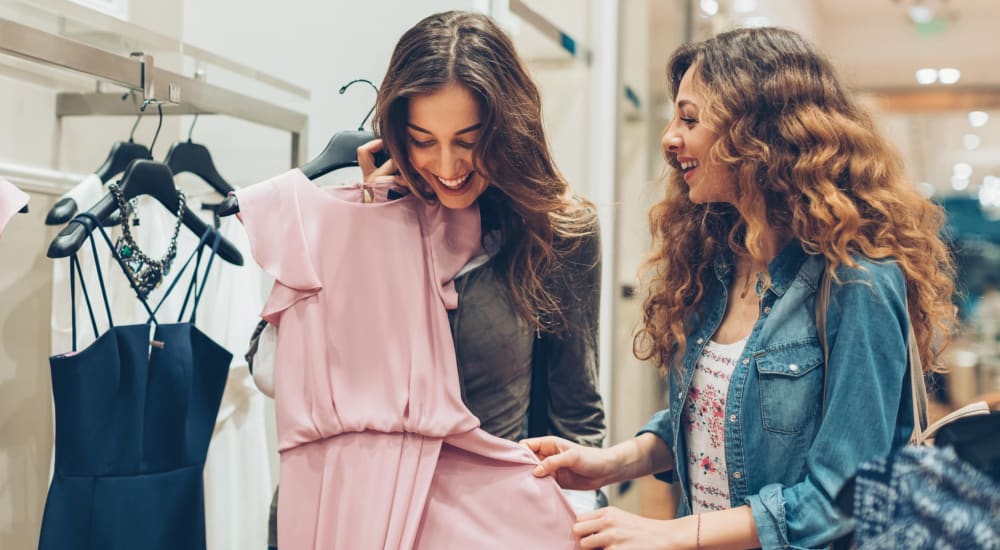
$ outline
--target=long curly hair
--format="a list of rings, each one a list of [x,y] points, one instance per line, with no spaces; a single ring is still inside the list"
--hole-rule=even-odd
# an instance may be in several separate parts
[[[680,47],[669,60],[667,74],[674,98],[685,72],[694,70],[692,82],[704,101],[698,119],[719,136],[709,152],[709,159],[728,167],[736,178],[736,204],[695,204],[688,199],[688,189],[673,155],[666,155],[669,166],[665,198],[651,209],[649,216],[654,247],[642,270],[649,289],[643,306],[644,323],[633,341],[636,357],[652,360],[664,373],[672,366],[679,367],[691,327],[689,323],[705,294],[715,257],[726,253],[746,254],[764,263],[760,237],[768,228],[798,239],[808,253],[825,255],[831,275],[839,264],[857,267],[852,255],[895,260],[905,275],[909,314],[925,370],[935,368],[937,356],[948,342],[956,321],[956,309],[952,302],[954,268],[949,249],[940,236],[944,220],[943,210],[922,196],[906,178],[901,157],[875,127],[870,114],[845,91],[829,61],[796,32],[778,28],[743,28],[726,32],[705,41]]]
[[[505,266],[503,279],[521,316],[532,328],[547,332],[558,332],[568,324],[556,295],[550,290],[548,276],[581,241],[578,237],[594,231],[596,226],[589,202],[569,200],[569,186],[553,162],[543,129],[540,93],[520,60],[509,37],[486,15],[460,11],[450,11],[428,16],[404,33],[397,43],[379,92],[373,124],[407,184],[427,201],[434,201],[436,196],[409,159],[406,125],[410,98],[434,93],[450,83],[459,83],[471,91],[479,103],[481,130],[474,151],[476,169],[490,185],[478,200],[485,230],[500,230],[501,245],[495,266]]]

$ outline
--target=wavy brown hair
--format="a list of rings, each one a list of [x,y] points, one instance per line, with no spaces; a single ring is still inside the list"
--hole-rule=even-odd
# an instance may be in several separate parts
[[[644,303],[644,323],[634,339],[634,351],[639,359],[650,359],[662,370],[679,365],[694,316],[705,293],[715,257],[728,253],[747,254],[764,263],[759,237],[769,228],[800,241],[807,253],[825,255],[831,275],[838,265],[858,266],[852,255],[895,260],[905,276],[909,315],[925,370],[933,368],[955,325],[956,309],[952,302],[954,268],[950,252],[940,235],[945,218],[941,209],[920,195],[906,178],[901,157],[875,127],[870,114],[845,91],[829,61],[797,33],[779,28],[742,28],[678,49],[669,61],[667,73],[673,97],[686,71],[694,70],[692,82],[704,100],[698,119],[719,136],[709,153],[710,159],[729,167],[736,179],[736,204],[693,204],[674,155],[665,155],[673,168],[668,175],[665,198],[651,209],[649,216],[655,246],[643,268],[649,291]]]
[[[552,161],[542,123],[540,95],[507,35],[487,16],[471,12],[451,11],[429,16],[404,33],[395,48],[379,92],[373,124],[408,185],[428,201],[435,201],[435,194],[409,160],[407,126],[409,99],[433,93],[453,82],[469,89],[478,102],[482,129],[474,151],[476,169],[490,185],[478,200],[485,231],[500,230],[501,245],[496,265],[507,267],[503,278],[521,315],[535,329],[552,332],[567,326],[558,297],[547,289],[547,278],[580,241],[577,237],[594,230],[594,218],[586,214],[589,203],[569,199],[569,186]]]

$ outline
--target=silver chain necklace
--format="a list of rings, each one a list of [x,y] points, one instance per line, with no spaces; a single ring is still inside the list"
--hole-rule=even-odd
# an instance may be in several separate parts
[[[126,200],[118,184],[113,182],[108,186],[117,203],[123,217],[122,228],[122,234],[115,242],[115,254],[121,259],[126,271],[142,298],[147,297],[151,291],[158,287],[169,272],[172,263],[177,253],[177,240],[185,208],[186,198],[184,194],[178,190],[178,206],[176,214],[176,221],[168,247],[163,257],[157,260],[150,257],[140,249],[135,241],[130,229],[130,218],[137,217],[137,213]]]

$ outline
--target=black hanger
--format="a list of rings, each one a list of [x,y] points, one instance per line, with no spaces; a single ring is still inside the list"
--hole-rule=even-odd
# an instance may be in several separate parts
[[[299,167],[309,180],[314,180],[337,169],[358,165],[356,148],[376,138],[372,132],[364,131],[347,130],[338,132],[333,136],[319,156]],[[239,212],[238,200],[234,194],[230,194],[222,201],[217,210],[219,216],[227,216]],[[380,165],[389,159],[383,151],[375,154],[376,165]]]
[[[187,141],[177,141],[169,149],[164,162],[175,175],[186,172],[192,173],[206,182],[216,191],[224,197],[236,190],[219,173],[208,150],[204,145],[193,143],[191,137],[194,126],[197,120],[196,114],[190,128]]]
[[[142,159],[151,160],[152,156],[149,149],[144,145],[132,142],[131,137],[129,142],[119,141],[114,144],[107,158],[102,166],[98,168],[95,173],[103,183],[107,183],[113,180],[115,176],[125,171],[125,170],[133,160]]]
[[[338,132],[332,137],[323,151],[315,158],[304,164],[300,168],[307,178],[314,180],[333,171],[350,166],[358,166],[357,153],[358,147],[376,138],[372,132],[361,130],[347,130]],[[384,163],[389,157],[383,152],[378,152],[376,156],[376,166]]]
[[[332,171],[343,168],[358,165],[356,148],[376,138],[373,133],[364,130],[364,125],[375,109],[374,104],[358,126],[357,131],[342,131],[335,134],[330,140],[320,155],[300,167],[302,171],[310,180],[314,180]],[[343,94],[354,84],[358,82],[368,83],[378,94],[378,89],[371,81],[364,79],[357,79],[347,83],[339,89],[339,94]],[[384,150],[375,154],[375,162],[377,166],[383,164],[389,157]]]
[[[347,167],[358,166],[357,153],[357,148],[374,139],[375,134],[362,128],[374,110],[374,105],[362,121],[357,130],[348,130],[337,132],[330,140],[324,149],[318,156],[299,167],[308,179],[314,180],[333,171]],[[239,211],[238,201],[235,195],[231,194],[217,207],[217,213],[221,216],[233,215]],[[377,94],[378,90],[370,81],[363,79],[357,79],[346,84],[340,88],[339,93],[343,95],[351,85],[357,82],[365,82],[374,88]],[[389,159],[388,153],[384,150],[375,154],[375,162],[378,167]]]
[[[95,172],[102,183],[108,183],[116,176],[124,171],[132,160],[139,159],[152,159],[150,151],[146,146],[133,142],[135,130],[142,115],[141,111],[133,125],[128,141],[118,141],[113,144],[105,161]],[[77,211],[79,207],[74,199],[65,197],[58,200],[48,212],[45,221],[45,225],[60,225],[70,220]]]
[[[148,195],[154,198],[171,212],[176,212],[179,200],[172,173],[164,163],[148,160],[136,160],[126,170],[120,181],[121,191],[126,200],[141,195]],[[51,243],[47,255],[51,258],[58,258],[70,256],[80,248],[95,228],[92,221],[87,217],[78,216],[73,223],[66,226]],[[109,193],[88,211],[102,221],[119,207],[113,195]],[[218,250],[219,257],[234,265],[243,265],[243,257],[234,245],[225,238],[221,238]],[[210,227],[189,209],[185,207],[182,216],[182,223],[196,234],[200,236]]]
[[[28,205],[26,204],[20,208],[18,212],[19,213],[28,213],[29,211]]]

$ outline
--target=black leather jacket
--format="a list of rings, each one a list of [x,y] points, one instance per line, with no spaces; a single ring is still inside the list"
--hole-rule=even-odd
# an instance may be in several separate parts
[[[458,309],[449,312],[456,353],[463,400],[471,412],[480,419],[482,429],[498,437],[515,440],[527,436],[527,416],[531,386],[533,347],[542,345],[548,384],[548,424],[550,433],[588,446],[600,446],[605,434],[605,416],[598,385],[598,324],[600,293],[600,238],[596,228],[581,244],[550,280],[561,281],[554,290],[572,329],[566,335],[536,334],[518,313],[509,292],[502,283],[506,268],[495,264],[495,259],[455,279],[459,296]],[[597,228],[596,215],[592,226]]]

